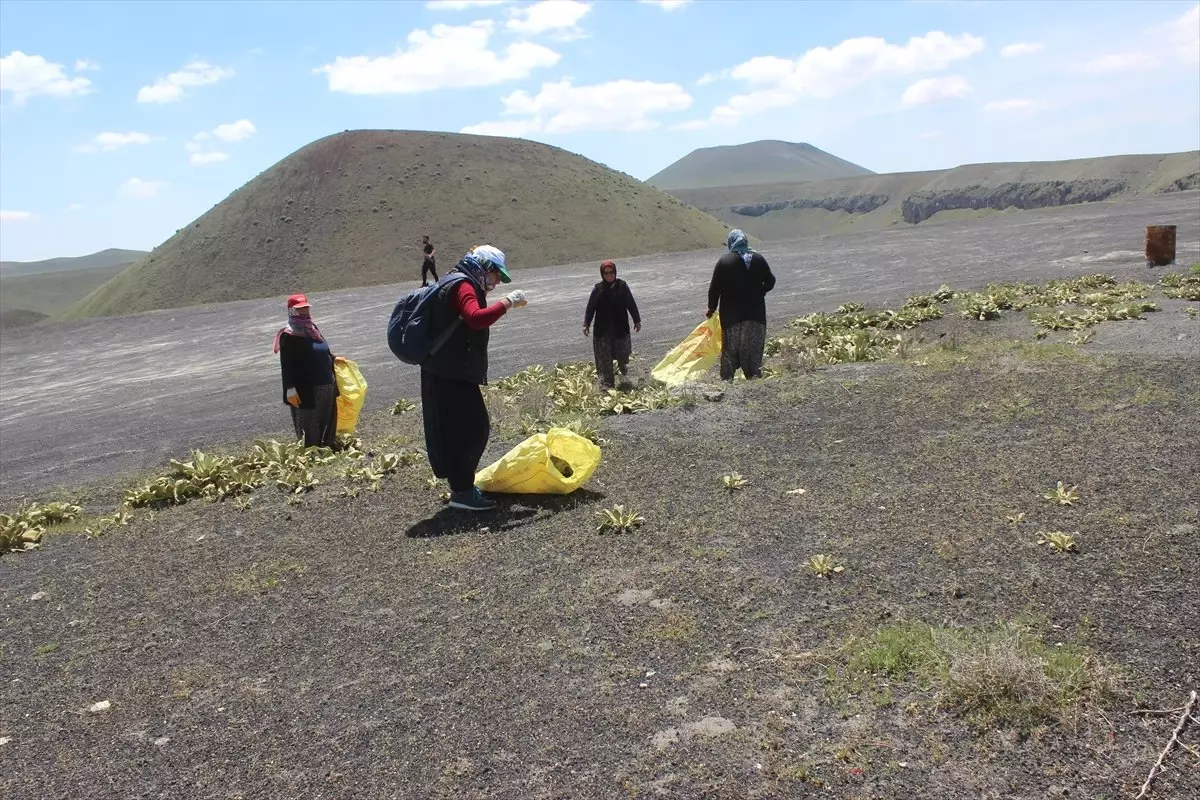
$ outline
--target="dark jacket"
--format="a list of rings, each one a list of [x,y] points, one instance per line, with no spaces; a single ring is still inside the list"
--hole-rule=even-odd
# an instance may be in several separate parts
[[[300,399],[300,408],[315,408],[314,387],[337,383],[334,374],[334,357],[327,342],[318,342],[307,337],[285,333],[280,336],[280,357],[284,404],[288,388],[295,388]]]
[[[472,330],[460,321],[455,330],[438,352],[432,355],[420,366],[423,370],[442,378],[467,381],[479,385],[487,385],[489,329]],[[431,330],[439,334],[459,319],[454,299],[459,283],[466,279],[475,290],[480,307],[487,305],[486,294],[482,286],[468,274],[456,270],[447,274],[439,281],[438,295],[431,321]]]
[[[595,285],[588,302],[584,320],[584,326],[592,326],[594,321],[593,334],[598,337],[609,335],[620,338],[630,335],[629,319],[631,315],[635,324],[640,325],[640,315],[632,293],[626,282],[618,278],[610,285],[602,280]]]
[[[766,322],[765,294],[772,290],[776,281],[765,258],[761,254],[753,253],[748,269],[740,254],[729,252],[720,257],[716,264],[710,284],[708,306],[710,310],[719,310],[721,325],[727,328],[744,321]]]

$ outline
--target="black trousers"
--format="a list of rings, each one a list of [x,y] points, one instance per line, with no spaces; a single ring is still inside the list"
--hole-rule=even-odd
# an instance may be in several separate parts
[[[422,407],[426,448],[431,467],[436,477],[447,480],[453,492],[469,491],[474,485],[475,475],[490,435],[490,420],[480,387],[476,384],[466,381],[442,378],[422,370],[421,375]]]
[[[425,261],[422,266],[422,281],[423,285],[427,283],[427,274],[432,274],[434,282],[437,282],[439,279],[434,262]]]
[[[303,439],[306,447],[318,446],[335,448],[337,443],[337,388],[335,383],[313,387],[314,408],[298,408],[290,407],[295,433],[297,440]]]

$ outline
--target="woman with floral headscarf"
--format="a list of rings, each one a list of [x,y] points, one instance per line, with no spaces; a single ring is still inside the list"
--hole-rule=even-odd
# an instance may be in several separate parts
[[[594,320],[593,350],[598,379],[602,388],[611,389],[615,386],[614,359],[622,376],[626,375],[628,362],[632,352],[632,347],[629,321],[632,316],[634,332],[640,332],[641,327],[640,316],[634,297],[626,282],[616,277],[616,265],[612,260],[605,260],[600,265],[602,280],[594,286],[585,312],[583,335],[588,336]]]
[[[765,258],[750,248],[748,239],[743,231],[735,229],[728,234],[727,241],[728,252],[718,259],[710,282],[707,318],[719,310],[723,335],[720,368],[720,375],[723,380],[732,381],[739,367],[747,379],[760,377],[766,338],[765,294],[773,289],[776,281]]]
[[[500,283],[511,283],[503,252],[489,244],[474,248],[436,284],[437,300],[432,306],[430,330],[450,333],[441,345],[421,366],[422,409],[427,454],[435,476],[447,480],[451,489],[450,507],[471,511],[487,511],[497,505],[474,484],[476,472],[490,436],[490,420],[480,387],[487,383],[489,328],[510,310],[528,304],[523,291],[513,291],[499,302],[487,305],[486,295]]]
[[[337,413],[336,402],[338,393],[334,371],[335,359],[323,335],[311,317],[311,305],[304,294],[293,294],[287,299],[288,323],[275,334],[273,349],[280,357],[284,401],[290,408],[297,440],[303,439],[305,447],[320,446],[332,448],[336,446]]]

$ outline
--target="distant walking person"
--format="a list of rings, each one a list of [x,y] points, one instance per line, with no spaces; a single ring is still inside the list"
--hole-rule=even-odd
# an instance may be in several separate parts
[[[721,380],[732,381],[739,367],[747,379],[760,377],[766,337],[765,295],[773,289],[776,281],[765,258],[750,248],[746,235],[741,230],[735,229],[728,234],[727,245],[729,252],[721,256],[716,263],[710,285],[707,318],[719,310],[723,334],[720,373]]]
[[[499,302],[488,305],[485,296],[500,283],[510,283],[503,252],[488,244],[475,248],[460,260],[455,269],[437,284],[437,297],[430,320],[430,329],[440,336],[451,330],[446,340],[421,366],[422,407],[426,448],[434,476],[448,480],[451,490],[450,506],[469,511],[485,511],[495,507],[495,501],[485,496],[475,484],[475,475],[490,435],[490,418],[479,386],[487,384],[489,328],[512,308],[527,305],[525,294],[519,290],[512,292]]]
[[[428,286],[427,274],[432,274],[435,284],[439,279],[436,269],[435,255],[436,251],[431,243],[428,236],[423,236],[423,246],[422,250],[423,254],[422,273],[422,287]]]
[[[583,336],[588,336],[594,320],[593,350],[599,382],[602,388],[611,389],[615,386],[614,359],[622,376],[627,375],[627,368],[632,349],[629,320],[632,316],[634,332],[640,332],[641,326],[640,314],[631,291],[626,282],[616,277],[616,265],[612,260],[605,260],[600,265],[602,280],[594,286],[587,305],[583,326]]]
[[[287,300],[288,323],[276,333],[273,348],[280,358],[284,401],[290,408],[297,441],[302,438],[306,447],[319,446],[336,447],[337,411],[336,401],[338,393],[334,371],[335,359],[323,335],[311,317],[311,306],[304,294],[292,294]]]

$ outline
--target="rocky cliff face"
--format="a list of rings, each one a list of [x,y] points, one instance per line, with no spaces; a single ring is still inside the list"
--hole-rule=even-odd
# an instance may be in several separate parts
[[[939,212],[958,209],[977,210],[988,209],[1003,210],[1011,208],[1026,210],[1102,201],[1118,195],[1138,193],[1124,178],[1095,178],[1088,179],[1029,182],[1009,182],[993,186],[979,184],[945,189],[921,189],[904,196],[899,205],[901,219],[910,224],[917,224],[929,219]],[[755,218],[786,209],[820,209],[857,214],[870,213],[888,204],[894,195],[873,192],[860,194],[848,193],[775,200],[729,206],[728,211],[741,216]],[[1169,192],[1200,189],[1200,171],[1179,178],[1160,190]]]
[[[823,209],[829,211],[843,211],[849,213],[869,213],[885,205],[890,199],[888,195],[880,194],[868,194],[866,195],[845,195],[814,198],[803,198],[734,206],[730,208],[733,213],[750,217],[758,217],[771,212],[788,208],[803,209]]]
[[[904,199],[901,205],[901,214],[905,222],[916,224],[928,219],[940,211],[962,209],[978,210],[985,209],[1002,210],[1012,208],[1027,210],[1105,200],[1130,189],[1125,181],[1117,179],[1088,179],[1076,181],[1052,181],[1028,183],[1006,183],[995,187],[971,186],[946,190],[924,190],[915,192]]]

